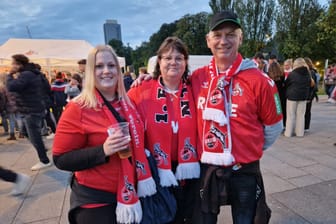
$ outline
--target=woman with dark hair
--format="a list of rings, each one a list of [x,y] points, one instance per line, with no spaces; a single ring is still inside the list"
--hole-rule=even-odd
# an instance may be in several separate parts
[[[177,213],[173,223],[190,223],[193,210],[194,200],[197,196],[195,184],[200,175],[200,167],[198,161],[198,155],[196,149],[196,116],[195,105],[190,85],[187,80],[188,76],[188,52],[184,43],[176,37],[169,37],[164,40],[157,52],[157,62],[155,68],[153,79],[129,90],[128,95],[135,104],[145,124],[145,148],[149,149],[156,159],[158,168],[161,186],[171,188],[177,201]]]
[[[285,77],[283,72],[278,62],[272,62],[274,63],[270,64],[268,72],[269,77],[274,81],[277,87],[281,103],[281,106],[283,114],[283,124],[285,127],[286,123],[286,105],[285,86]]]
[[[309,93],[306,106],[305,117],[305,124],[304,128],[306,132],[307,131],[310,129],[311,113],[312,103],[315,96],[317,97],[318,85],[317,78],[316,74],[317,72],[310,58],[306,57],[304,59],[309,68],[309,71],[312,79],[309,91]]]
[[[73,74],[69,83],[65,88],[64,92],[67,96],[67,101],[68,101],[79,95],[81,91],[82,87],[82,79],[80,75],[78,74]]]

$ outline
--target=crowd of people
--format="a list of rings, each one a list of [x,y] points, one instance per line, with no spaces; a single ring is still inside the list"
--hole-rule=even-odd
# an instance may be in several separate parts
[[[305,132],[309,131],[310,127],[312,102],[315,98],[318,103],[319,98],[317,93],[319,85],[320,76],[309,57],[302,58],[290,59],[285,60],[283,66],[277,61],[275,55],[271,55],[272,61],[265,62],[264,55],[258,52],[253,59],[258,65],[258,67],[264,74],[269,76],[275,83],[277,87],[279,96],[279,103],[283,112],[284,136],[289,137],[295,136],[299,137],[303,137]],[[327,93],[329,87],[326,86],[326,91]]]
[[[282,68],[273,54],[267,62],[262,53],[257,53],[253,59],[244,59],[238,50],[243,40],[242,26],[238,17],[233,11],[222,11],[212,16],[205,41],[213,56],[209,64],[198,69],[189,74],[188,65],[189,54],[186,46],[178,37],[167,37],[157,51],[157,61],[153,76],[148,82],[138,78],[131,89],[133,80],[129,74],[123,75],[115,51],[108,45],[99,45],[90,51],[86,60],[79,61],[80,72],[66,78],[60,71],[50,85],[40,70],[39,66],[30,62],[25,55],[14,55],[11,70],[2,86],[1,96],[7,102],[11,93],[14,100],[2,107],[5,112],[2,116],[3,123],[12,117],[15,122],[10,122],[10,140],[14,140],[15,123],[22,134],[28,138],[36,150],[40,161],[30,169],[38,170],[51,166],[41,135],[43,125],[51,128],[53,141],[52,155],[55,166],[60,169],[72,172],[69,223],[141,223],[148,211],[159,206],[146,207],[145,198],[157,196],[159,187],[166,189],[174,199],[167,202],[168,206],[177,207],[171,219],[152,223],[189,224],[215,224],[222,205],[231,205],[233,223],[239,224],[252,223],[269,223],[271,212],[266,202],[265,191],[259,163],[264,151],[274,143],[285,127],[284,135],[302,137],[310,125],[312,101],[317,95],[318,74],[309,58],[298,58],[294,60],[286,60]],[[14,183],[13,195],[23,193],[30,177],[0,167],[0,178]],[[148,159],[151,155],[155,158],[158,181]],[[117,126],[126,123],[129,127],[126,132],[121,129],[111,129],[111,125]],[[148,72],[141,68],[142,79]],[[162,198],[155,203],[165,203]],[[158,220],[165,217],[151,217]],[[15,109],[7,110],[8,105]]]

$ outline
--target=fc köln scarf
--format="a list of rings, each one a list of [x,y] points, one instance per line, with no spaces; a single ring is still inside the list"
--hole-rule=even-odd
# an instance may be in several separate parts
[[[223,73],[218,73],[215,60],[213,57],[208,67],[211,79],[208,91],[204,110],[202,112],[203,125],[202,148],[203,150],[201,158],[201,162],[209,164],[229,166],[234,164],[235,160],[231,152],[232,150],[232,142],[231,137],[230,122],[232,87],[232,78],[239,72],[242,61],[242,56],[238,54],[237,58],[231,66]]]
[[[181,81],[178,91],[172,93],[168,93],[160,82],[161,76],[156,80],[152,80],[153,83],[149,98],[150,105],[146,109],[146,120],[145,124],[147,145],[157,161],[158,170],[160,179],[160,185],[165,187],[178,185],[177,180],[181,180],[199,178],[200,174],[200,168],[198,160],[198,155],[196,151],[196,113],[191,88]],[[172,154],[177,154],[177,165],[175,175],[172,170]]]
[[[121,164],[118,184],[117,197],[117,202],[116,215],[118,223],[140,223],[142,216],[142,208],[138,196],[143,197],[152,195],[156,193],[156,186],[151,174],[150,168],[148,162],[144,149],[144,141],[143,143],[144,136],[143,125],[137,112],[132,108],[122,99],[120,99],[121,108],[129,125],[131,138],[131,142],[130,146],[132,150],[132,162],[127,158],[121,160]],[[117,120],[107,106],[101,107],[112,124],[118,122]],[[96,97],[100,105],[104,105],[104,100],[97,90]]]

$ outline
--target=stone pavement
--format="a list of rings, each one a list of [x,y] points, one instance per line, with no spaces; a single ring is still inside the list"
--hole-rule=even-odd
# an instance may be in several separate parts
[[[267,200],[272,210],[271,224],[331,224],[336,222],[336,148],[333,144],[336,140],[336,105],[326,104],[326,97],[322,96],[319,103],[313,102],[311,129],[303,138],[294,137],[288,138],[281,136],[273,146],[265,152],[261,164],[267,195]],[[37,172],[30,171],[30,167],[36,163],[36,153],[26,139],[10,142],[5,141],[5,137],[0,137],[0,165],[16,171],[28,174],[33,179],[25,196],[14,197],[8,196],[13,184],[0,181],[0,224],[21,224],[25,223],[36,224],[67,224],[67,213],[69,206],[69,190],[68,183],[69,173],[61,171],[53,167]],[[230,216],[230,207],[223,207],[218,222],[220,224],[232,223]],[[45,140],[47,147],[51,148],[52,140]]]

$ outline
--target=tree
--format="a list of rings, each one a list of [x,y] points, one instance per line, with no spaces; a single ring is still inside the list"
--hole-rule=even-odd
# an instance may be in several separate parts
[[[160,27],[159,31],[151,35],[149,42],[144,42],[132,52],[132,58],[133,64],[135,71],[138,71],[139,67],[146,66],[150,57],[156,55],[156,52],[159,48],[161,44],[164,40],[166,38],[169,36],[173,36],[173,35],[176,30],[176,20],[175,22],[168,24],[164,24]]]
[[[273,26],[274,22],[275,0],[236,0],[234,4],[234,8],[241,20],[242,25],[244,34],[244,41],[241,50],[244,56],[249,57],[253,56],[256,52],[261,50],[265,47],[267,42],[273,34],[274,28]]]
[[[208,30],[208,18],[209,14],[205,12],[203,12],[193,15],[187,14],[177,21],[176,30],[173,34],[178,37],[186,44],[188,48],[189,54],[204,55],[211,54],[206,44],[205,37]]]
[[[336,0],[333,0],[330,5],[326,13],[322,15],[316,24],[317,24],[319,31],[317,35],[317,41],[319,44],[319,46],[323,46],[322,50],[320,50],[324,57],[320,57],[323,58],[328,58],[333,61],[336,61]]]
[[[219,12],[223,10],[231,9],[232,8],[231,4],[232,5],[233,0],[210,0],[209,5],[212,10],[213,13],[215,13]]]
[[[316,51],[317,41],[317,30],[318,30],[316,22],[320,16],[323,12],[323,8],[318,2],[317,0],[279,0],[279,6],[277,11],[277,15],[276,24],[277,30],[276,39],[279,43],[279,50],[283,53],[286,58],[295,58],[301,56],[305,56],[312,57]]]
[[[109,45],[113,48],[116,54],[121,57],[124,57],[124,53],[125,54],[123,45],[122,41],[115,39],[113,39],[109,41]]]

